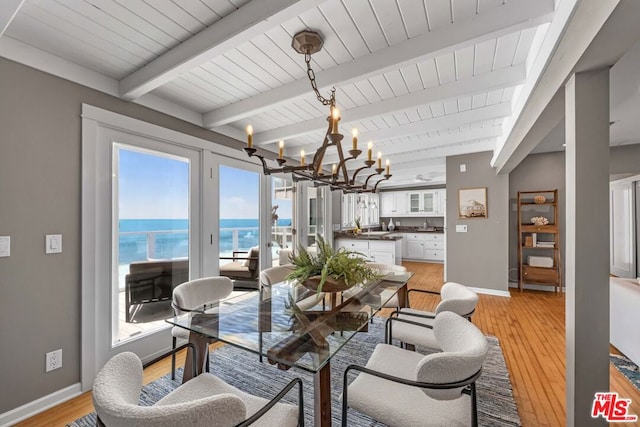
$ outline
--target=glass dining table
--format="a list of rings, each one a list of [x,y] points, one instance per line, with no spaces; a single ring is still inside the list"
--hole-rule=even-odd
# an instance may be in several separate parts
[[[340,294],[318,294],[295,283],[283,282],[270,287],[263,287],[260,291],[246,293],[226,299],[211,307],[171,318],[166,322],[190,331],[189,340],[196,352],[196,368],[192,366],[193,355],[187,354],[184,371],[183,382],[206,370],[210,342],[217,340],[253,353],[284,371],[292,367],[314,373],[314,414],[315,426],[331,426],[331,397],[330,360],[357,332],[366,332],[372,316],[392,298],[397,295],[400,306],[407,306],[407,283],[414,273],[398,273],[387,275],[366,285],[354,287]]]

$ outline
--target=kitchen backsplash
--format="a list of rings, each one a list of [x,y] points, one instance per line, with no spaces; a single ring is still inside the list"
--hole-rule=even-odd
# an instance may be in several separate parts
[[[405,227],[423,227],[425,220],[428,222],[428,226],[433,227],[444,227],[444,217],[393,217],[393,221],[396,227],[400,226]],[[380,217],[380,224],[384,223],[388,225],[390,218],[388,217]]]

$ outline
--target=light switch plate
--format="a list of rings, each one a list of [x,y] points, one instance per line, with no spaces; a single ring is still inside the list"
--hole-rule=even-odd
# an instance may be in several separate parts
[[[456,232],[467,232],[467,225],[456,225]]]
[[[62,253],[62,235],[58,234],[56,235],[46,235],[45,244],[45,253],[48,254]]]
[[[9,257],[10,255],[10,236],[0,236],[0,257]]]

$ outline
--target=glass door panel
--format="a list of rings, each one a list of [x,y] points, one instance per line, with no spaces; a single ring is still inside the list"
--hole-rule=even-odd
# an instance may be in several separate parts
[[[428,192],[423,193],[423,211],[427,213],[434,213],[435,209],[434,196],[434,192],[432,192],[428,191]]]
[[[271,177],[272,186],[271,203],[271,235],[272,265],[275,266],[288,263],[288,253],[292,250],[294,245],[293,234],[293,221],[294,185],[291,179],[279,177]]]
[[[165,319],[173,315],[171,304],[173,287],[189,279],[190,216],[189,199],[190,159],[182,157],[122,144],[114,144],[114,178],[113,205],[114,215],[113,236],[114,270],[118,271],[114,278],[114,305],[118,320],[113,321],[112,344],[116,344],[166,326]]]
[[[416,213],[420,211],[420,195],[417,193],[410,193],[409,196],[409,212],[414,213]]]
[[[326,196],[328,191],[326,187],[313,187],[309,186],[307,189],[307,202],[308,214],[307,233],[306,246],[313,246],[316,241],[316,234],[325,237],[325,228],[324,224]]]
[[[260,176],[259,172],[220,164],[219,169],[219,256],[220,274],[234,279],[237,286],[242,287],[255,287],[259,265],[258,261],[260,238]]]

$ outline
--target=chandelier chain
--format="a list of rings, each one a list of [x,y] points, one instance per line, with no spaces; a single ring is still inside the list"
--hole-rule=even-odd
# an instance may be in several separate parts
[[[319,92],[315,78],[315,74],[312,68],[310,63],[311,59],[311,54],[307,52],[305,55],[305,60],[307,67],[307,74],[311,84],[312,88],[315,93],[317,98],[323,105],[328,106],[335,106],[335,87],[332,88],[330,98],[326,98]]]

